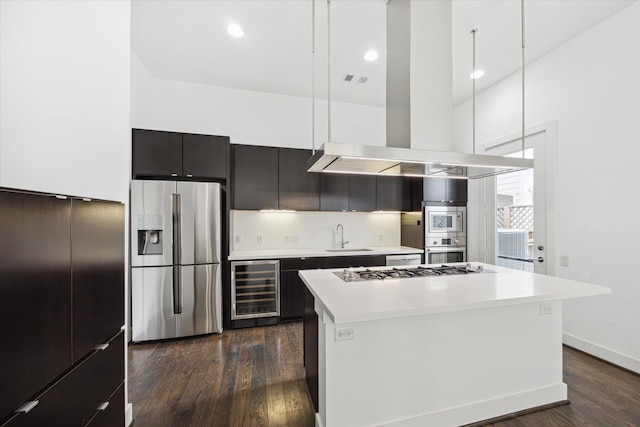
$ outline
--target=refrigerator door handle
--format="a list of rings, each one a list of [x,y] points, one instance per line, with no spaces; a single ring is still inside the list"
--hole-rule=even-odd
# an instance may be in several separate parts
[[[173,281],[172,290],[173,314],[182,314],[183,309],[182,300],[182,290],[181,271],[181,267],[175,265],[171,268],[173,268]]]
[[[180,270],[181,258],[181,195],[177,193],[172,193],[172,214],[173,236],[173,287],[172,291],[173,303],[173,310],[174,314],[182,314],[182,286]]]

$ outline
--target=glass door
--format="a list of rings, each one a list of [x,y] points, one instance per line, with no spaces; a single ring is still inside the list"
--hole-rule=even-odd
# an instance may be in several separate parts
[[[490,227],[496,239],[492,245],[486,244],[491,248],[492,262],[499,266],[537,273],[546,274],[545,254],[546,236],[545,175],[545,131],[526,136],[524,157],[534,159],[534,169],[515,172],[487,179],[487,190],[491,197],[487,197],[487,220],[494,224]],[[521,137],[485,149],[486,154],[510,157],[522,157],[522,146]]]

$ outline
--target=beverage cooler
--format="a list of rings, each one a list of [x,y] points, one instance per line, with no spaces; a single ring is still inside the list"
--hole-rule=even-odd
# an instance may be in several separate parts
[[[231,281],[232,311],[231,316],[232,320],[250,319],[279,316],[280,312],[279,287],[279,260],[261,260],[259,261],[239,261],[231,263]]]

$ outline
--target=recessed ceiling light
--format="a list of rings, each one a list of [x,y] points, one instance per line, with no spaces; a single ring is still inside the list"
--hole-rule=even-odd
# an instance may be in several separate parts
[[[365,53],[364,58],[365,60],[370,62],[374,61],[379,58],[377,57],[379,56],[376,50],[370,50]]]
[[[485,73],[483,70],[478,70],[480,69],[476,70],[470,75],[471,80],[472,79],[477,79],[483,77]]]
[[[241,38],[244,34],[244,32],[240,26],[234,23],[232,23],[228,25],[227,30],[230,35],[236,38]]]

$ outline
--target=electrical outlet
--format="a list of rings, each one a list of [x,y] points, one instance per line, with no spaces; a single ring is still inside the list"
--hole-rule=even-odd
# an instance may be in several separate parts
[[[235,243],[238,244],[242,244],[242,235],[238,234],[236,235],[235,236]]]
[[[291,235],[290,238],[290,242],[293,243],[297,243],[298,241],[298,236],[296,235]]]
[[[568,267],[569,265],[569,256],[567,255],[561,255],[560,258],[560,265],[564,267]]]
[[[289,237],[290,236],[286,235],[284,237],[284,243],[289,243]]]
[[[548,315],[553,313],[553,306],[551,302],[546,302],[548,303],[541,303],[540,306],[540,315]]]
[[[352,327],[344,327],[342,328],[336,328],[334,331],[334,341],[338,341],[351,340],[355,339],[355,329]]]
[[[384,238],[384,235],[383,234],[379,234],[378,236],[378,240],[379,242],[383,242]]]
[[[256,241],[258,245],[261,245],[263,242],[263,236],[261,235],[257,235]]]

